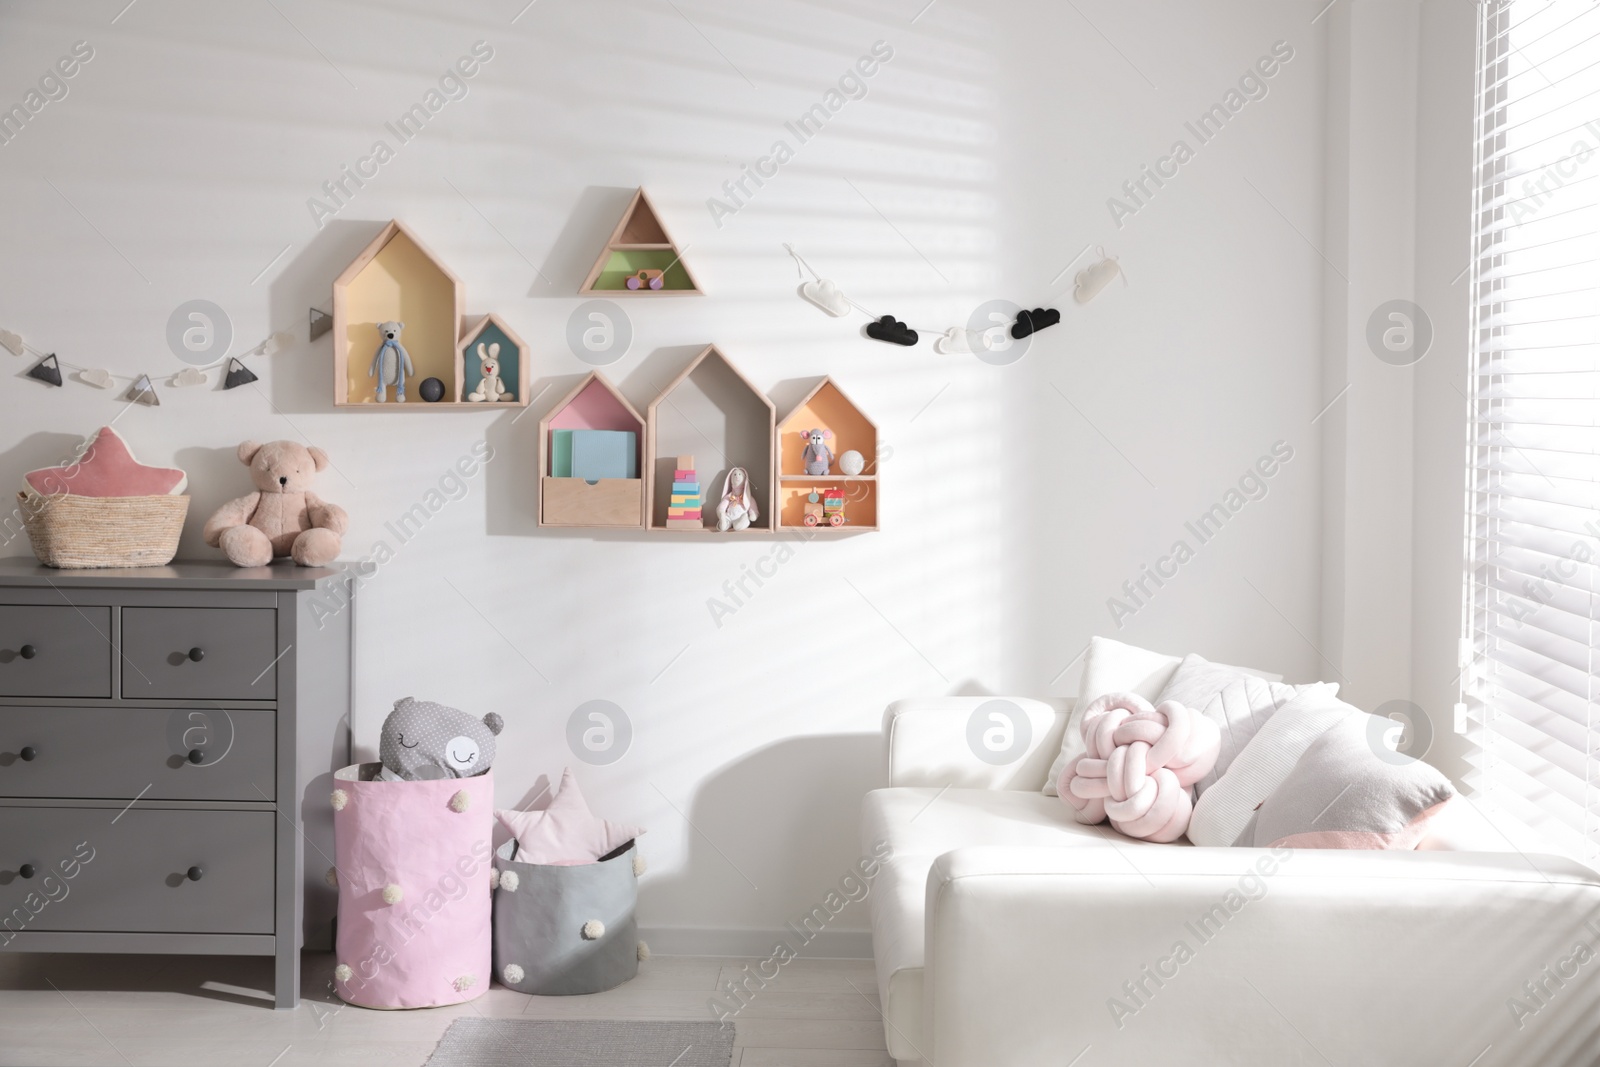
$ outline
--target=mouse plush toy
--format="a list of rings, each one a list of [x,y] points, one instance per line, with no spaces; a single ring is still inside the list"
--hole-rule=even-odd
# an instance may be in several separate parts
[[[491,712],[479,720],[462,711],[436,703],[407,697],[397,701],[382,727],[380,739],[380,756],[383,766],[376,779],[386,781],[411,781],[470,777],[484,774],[491,768],[496,752],[496,737],[504,726],[502,716]]]
[[[830,430],[818,428],[804,431],[802,435],[806,442],[801,456],[806,475],[826,475],[835,457],[826,442],[834,437]]]

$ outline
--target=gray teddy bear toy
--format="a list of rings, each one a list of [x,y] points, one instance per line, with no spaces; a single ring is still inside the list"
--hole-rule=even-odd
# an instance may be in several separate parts
[[[375,354],[368,376],[377,378],[376,402],[385,403],[388,386],[394,385],[396,402],[404,403],[406,378],[415,373],[411,358],[399,339],[405,324],[397,321],[388,321],[377,324],[381,342]]]
[[[484,774],[491,768],[496,752],[496,737],[505,725],[501,716],[491,712],[479,720],[462,711],[436,703],[407,697],[397,701],[382,727],[380,741],[381,770],[376,777],[383,781],[411,781],[469,777]]]

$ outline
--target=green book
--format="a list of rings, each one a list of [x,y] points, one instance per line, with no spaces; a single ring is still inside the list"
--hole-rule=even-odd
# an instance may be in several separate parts
[[[550,477],[572,477],[572,430],[555,429],[551,431],[551,464]]]

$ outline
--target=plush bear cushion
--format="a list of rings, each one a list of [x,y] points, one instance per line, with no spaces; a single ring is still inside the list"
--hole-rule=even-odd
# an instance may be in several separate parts
[[[609,822],[592,814],[570,768],[565,768],[559,785],[547,808],[540,811],[500,810],[495,813],[517,841],[516,861],[523,863],[558,865],[569,865],[594,862],[644,832],[642,828]]]
[[[64,494],[91,497],[111,497],[173,495],[181,494],[187,486],[187,475],[180,469],[143,465],[135,458],[126,441],[110,426],[100,429],[79,460],[61,466],[38,469],[24,475],[29,490],[47,496]]]
[[[1063,735],[1062,747],[1051,768],[1043,788],[1044,795],[1057,796],[1057,784],[1068,763],[1074,764],[1086,753],[1081,731],[1082,711],[1100,697],[1113,693],[1131,693],[1148,700],[1156,700],[1183,660],[1180,656],[1162,654],[1106,638],[1094,636],[1085,655],[1079,694]],[[1231,668],[1276,682],[1281,681],[1281,676],[1246,668]]]
[[[490,712],[481,721],[462,711],[436,703],[407,697],[397,701],[382,727],[380,738],[380,758],[384,766],[383,779],[408,781],[471,777],[488,773],[496,754],[496,736],[504,726],[501,716]]]
[[[1363,713],[1344,717],[1314,741],[1280,785],[1262,803],[1236,841],[1241,846],[1341,849],[1409,850],[1416,848],[1427,832],[1431,818],[1456,794],[1445,776],[1431,765],[1390,750],[1384,740],[1393,726],[1386,720]]]

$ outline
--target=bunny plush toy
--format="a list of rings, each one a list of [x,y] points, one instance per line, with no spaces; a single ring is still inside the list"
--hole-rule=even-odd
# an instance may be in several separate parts
[[[471,402],[491,402],[511,400],[515,399],[513,394],[505,389],[501,378],[498,357],[500,346],[498,342],[487,345],[481,342],[476,345],[476,352],[480,362],[481,379],[477,388],[468,394],[467,400]]]

